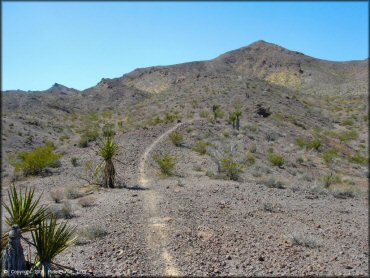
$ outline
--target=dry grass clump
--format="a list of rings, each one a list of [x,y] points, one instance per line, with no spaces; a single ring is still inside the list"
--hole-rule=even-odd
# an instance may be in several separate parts
[[[70,202],[67,201],[62,204],[64,205],[58,205],[50,206],[48,209],[48,213],[49,211],[50,215],[58,219],[70,219],[74,217],[72,206]]]
[[[317,240],[305,234],[298,233],[294,233],[292,236],[291,240],[293,244],[294,245],[298,245],[310,248],[316,248],[320,247],[320,245]]]
[[[332,195],[336,198],[341,199],[345,199],[354,198],[356,195],[356,189],[354,185],[345,184],[341,183],[333,186],[330,188]]]
[[[276,180],[275,178],[271,177],[269,179],[265,179],[261,180],[261,183],[265,185],[270,188],[285,189],[286,187],[285,183],[284,182],[280,180]]]
[[[50,192],[50,196],[55,203],[60,203],[64,198],[64,193],[62,189],[58,189]]]
[[[84,195],[74,186],[71,186],[67,187],[64,191],[64,193],[67,199],[76,199],[81,197]]]
[[[108,234],[106,230],[103,226],[99,225],[91,225],[84,228],[79,232],[79,236],[84,239],[91,240],[92,240],[106,236]]]
[[[82,207],[90,207],[94,205],[96,201],[96,198],[92,196],[87,196],[83,197],[78,200],[78,204]]]

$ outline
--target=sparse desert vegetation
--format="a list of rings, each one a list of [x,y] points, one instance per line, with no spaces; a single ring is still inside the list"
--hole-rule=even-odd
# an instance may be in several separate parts
[[[10,227],[17,222],[23,232],[33,232],[39,253],[48,247],[43,234],[60,232],[65,236],[48,260],[97,276],[114,275],[135,276],[166,275],[166,265],[183,276],[291,276],[314,275],[343,276],[366,275],[368,270],[367,213],[368,137],[366,133],[368,121],[364,90],[366,83],[362,78],[367,63],[357,61],[350,65],[319,60],[261,41],[243,49],[227,53],[211,61],[138,69],[120,78],[102,80],[95,86],[81,92],[57,84],[52,87],[53,93],[7,93],[3,95],[3,190],[13,188],[3,202],[9,207],[2,221]],[[19,190],[31,186],[34,190],[25,192],[18,211],[10,205],[15,199],[14,184]],[[76,244],[65,223],[78,226]],[[30,193],[36,201],[29,203]],[[348,77],[358,75],[356,82]]]

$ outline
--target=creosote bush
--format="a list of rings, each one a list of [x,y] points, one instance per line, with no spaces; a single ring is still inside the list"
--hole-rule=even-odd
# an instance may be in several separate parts
[[[314,140],[307,140],[303,138],[297,138],[296,140],[296,144],[301,148],[314,149],[318,151],[320,148],[322,144],[320,139],[318,138],[312,139]]]
[[[351,156],[349,157],[351,158],[349,158],[351,162],[359,164],[365,165],[369,163],[369,159],[367,157],[360,155],[362,154],[356,153],[355,155]]]
[[[272,152],[268,153],[268,158],[272,165],[280,167],[285,163],[283,156],[279,154],[276,154]]]
[[[88,127],[84,129],[79,141],[78,146],[82,148],[86,148],[87,147],[89,142],[95,141],[99,137],[99,133],[97,129],[96,128]]]
[[[331,187],[329,186],[336,183],[340,183],[341,181],[341,180],[340,176],[336,175],[331,172],[330,174],[324,176],[322,179],[325,189],[326,188]]]
[[[202,155],[206,154],[207,153],[208,145],[207,143],[202,140],[197,140],[199,141],[196,141],[192,148],[192,150]]]
[[[174,168],[176,164],[176,160],[174,156],[171,156],[168,152],[166,155],[162,156],[157,155],[153,156],[154,161],[157,163],[162,173],[168,176],[171,176],[173,173]]]
[[[242,174],[244,169],[244,165],[235,160],[231,157],[224,157],[220,159],[221,171],[221,172],[225,173],[228,178],[235,181],[238,181],[240,177],[240,174]]]
[[[322,156],[321,156],[324,161],[328,164],[331,164],[338,155],[338,153],[336,149],[329,149],[328,151],[324,152]]]
[[[171,133],[169,137],[170,137],[171,142],[176,146],[178,147],[182,145],[183,143],[183,135],[179,132],[175,131]]]
[[[16,173],[20,171],[27,175],[36,175],[42,172],[42,170],[48,167],[51,167],[56,164],[59,159],[61,155],[54,152],[54,147],[49,143],[41,147],[37,147],[32,151],[26,152],[28,151],[19,152],[16,156],[16,160],[11,162],[15,168]]]

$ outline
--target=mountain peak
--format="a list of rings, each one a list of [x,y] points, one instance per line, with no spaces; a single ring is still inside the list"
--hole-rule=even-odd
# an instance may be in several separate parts
[[[58,83],[54,83],[50,88],[46,90],[46,92],[53,93],[60,93],[67,94],[77,92],[77,90],[72,88],[70,88]]]

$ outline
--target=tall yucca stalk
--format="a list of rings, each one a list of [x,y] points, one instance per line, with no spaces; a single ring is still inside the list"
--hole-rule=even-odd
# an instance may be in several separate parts
[[[108,129],[105,133],[105,137],[99,147],[99,155],[103,158],[104,162],[104,186],[107,187],[114,188],[115,180],[115,176],[116,174],[115,169],[112,158],[117,154],[118,150],[118,145],[114,142],[112,133],[111,129]]]
[[[57,223],[57,220],[54,216],[50,219],[45,220],[38,224],[36,229],[32,231],[32,237],[33,241],[37,254],[34,265],[36,269],[42,270],[42,276],[47,277],[49,272],[52,268],[53,263],[53,259],[59,254],[73,244],[76,239],[75,235],[75,227],[71,227],[67,226],[67,223]]]
[[[15,186],[11,186],[8,194],[10,205],[6,205],[4,201],[2,203],[5,208],[9,214],[5,221],[8,226],[18,225],[18,226],[22,233],[29,232],[33,230],[38,224],[46,219],[50,215],[47,211],[47,207],[39,205],[41,196],[41,194],[38,199],[34,200],[34,188],[30,189],[26,188],[24,194],[22,193],[22,189],[20,188],[18,193]],[[4,249],[9,239],[9,234],[5,233],[2,237],[2,249]]]

